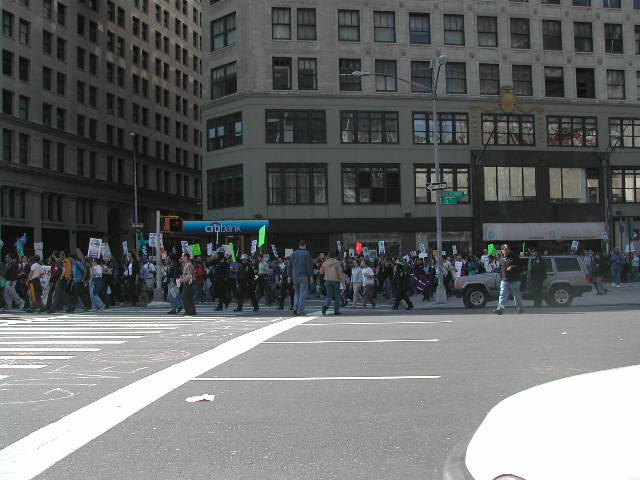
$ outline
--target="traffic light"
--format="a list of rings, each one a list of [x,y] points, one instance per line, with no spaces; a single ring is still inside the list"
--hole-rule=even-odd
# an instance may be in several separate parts
[[[166,216],[161,218],[161,225],[163,233],[175,233],[182,232],[183,228],[183,218],[176,216]]]

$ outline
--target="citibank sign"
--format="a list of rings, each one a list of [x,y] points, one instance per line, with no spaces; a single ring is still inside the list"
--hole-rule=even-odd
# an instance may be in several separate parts
[[[189,234],[257,234],[262,227],[266,227],[266,230],[269,230],[270,222],[267,220],[226,220],[224,221],[184,221],[182,233]]]

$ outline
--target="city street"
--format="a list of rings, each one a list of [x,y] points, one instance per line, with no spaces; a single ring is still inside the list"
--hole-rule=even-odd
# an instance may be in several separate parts
[[[211,306],[199,306],[198,317],[169,316],[163,311],[119,307],[102,313],[67,315],[0,315],[0,407],[4,424],[1,434],[0,478],[56,480],[93,479],[347,479],[440,479],[447,454],[474,431],[490,408],[505,397],[526,388],[566,376],[637,363],[640,344],[637,305],[604,307],[575,305],[568,309],[528,309],[526,314],[495,316],[489,308],[477,311],[454,308],[396,312],[383,300],[375,310],[342,309],[343,316],[320,315],[320,300],[313,299],[305,318],[270,309],[250,313],[214,312]],[[214,395],[212,402],[189,403],[185,399],[203,394]]]

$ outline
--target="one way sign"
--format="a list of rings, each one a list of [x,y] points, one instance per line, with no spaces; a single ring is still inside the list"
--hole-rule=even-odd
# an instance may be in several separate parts
[[[447,184],[445,183],[432,183],[427,185],[427,190],[432,191],[440,190],[444,190],[447,188]]]

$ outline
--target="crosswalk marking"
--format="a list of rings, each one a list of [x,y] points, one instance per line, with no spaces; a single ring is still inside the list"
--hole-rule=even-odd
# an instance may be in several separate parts
[[[123,340],[114,341],[106,340],[96,341],[98,340],[56,340],[54,341],[10,341],[6,342],[4,341],[0,341],[0,345],[92,345],[115,344],[123,344],[127,342]]]
[[[39,369],[44,368],[48,366],[48,364],[0,364],[0,369]]]
[[[63,360],[75,358],[75,355],[31,355],[27,356],[23,355],[0,355],[0,360],[22,360],[20,361],[29,360]]]
[[[141,335],[114,335],[110,336],[106,335],[65,335],[55,336],[43,335],[45,336],[36,337],[34,338],[45,339],[60,339],[67,340],[71,338],[76,339],[101,339],[105,340],[114,339],[134,339],[145,338]],[[29,336],[7,336],[3,337],[0,337],[0,343],[5,340],[28,339],[32,339],[35,337]]]
[[[59,352],[73,352],[77,351],[90,352],[96,352],[102,350],[98,348],[48,348],[50,347],[42,348],[26,348],[18,347],[16,348],[0,348],[0,352]]]
[[[43,331],[31,331],[27,330],[13,331],[0,331],[0,335],[63,335],[61,334],[70,335],[72,334],[79,335],[98,333],[102,335],[108,335],[115,334],[113,335],[132,334],[150,334],[165,333],[161,331],[150,330],[146,331],[99,331],[71,331],[65,330]]]

